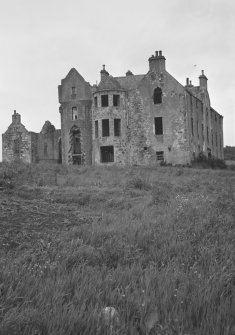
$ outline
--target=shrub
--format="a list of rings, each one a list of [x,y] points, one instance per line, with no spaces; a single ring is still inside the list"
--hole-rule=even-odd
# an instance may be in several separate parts
[[[146,190],[146,191],[151,189],[151,186],[149,182],[145,179],[138,176],[135,176],[128,180],[127,181],[127,188],[132,188],[142,190]]]
[[[223,169],[227,168],[227,166],[224,160],[212,157],[213,158],[209,158],[202,152],[200,152],[198,156],[192,161],[192,165],[195,167],[208,168],[217,169],[215,168]]]

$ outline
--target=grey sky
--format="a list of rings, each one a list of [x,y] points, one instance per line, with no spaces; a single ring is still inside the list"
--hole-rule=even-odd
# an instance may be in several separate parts
[[[122,76],[129,69],[135,74],[145,74],[148,70],[148,58],[157,50],[162,50],[166,60],[166,68],[180,83],[185,84],[185,78],[190,77],[194,85],[198,85],[198,77],[203,68],[208,79],[208,84],[212,107],[224,116],[224,145],[235,145],[235,25],[235,0],[148,0],[144,1],[124,0],[115,1],[109,0],[92,1],[70,0],[1,0],[0,25],[0,110],[1,116],[0,133],[4,133],[11,122],[11,116],[15,108],[22,116],[22,122],[28,130],[39,132],[46,120],[50,120],[56,127],[60,128],[60,118],[58,107],[57,87],[71,68],[75,67],[84,78],[92,84],[99,80],[99,73],[104,63],[112,76]],[[0,161],[2,144],[0,140]]]

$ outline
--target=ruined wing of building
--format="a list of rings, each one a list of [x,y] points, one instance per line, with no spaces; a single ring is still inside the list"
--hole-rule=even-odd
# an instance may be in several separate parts
[[[3,136],[3,161],[11,161],[15,159],[20,159],[29,162],[48,161],[82,165],[117,164],[124,165],[141,164],[146,165],[164,161],[170,164],[188,164],[201,153],[209,157],[223,159],[223,117],[211,107],[209,95],[207,88],[207,79],[203,70],[199,78],[199,85],[194,87],[187,77],[185,86],[181,85],[177,80],[166,71],[165,58],[160,50],[149,58],[149,70],[146,74],[134,75],[131,71],[127,71],[125,76],[119,77],[110,76],[104,65],[101,74],[100,84],[91,86],[73,67],[58,87],[61,122],[61,130],[56,130],[54,126],[47,120],[40,133],[29,132],[21,123],[20,115],[15,112],[12,117],[12,123]]]

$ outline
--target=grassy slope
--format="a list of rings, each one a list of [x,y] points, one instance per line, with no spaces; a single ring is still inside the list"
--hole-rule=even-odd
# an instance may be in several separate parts
[[[9,166],[1,164],[0,170],[0,334],[48,334],[52,335],[77,334],[198,334],[235,334],[234,319],[235,302],[234,217],[235,171],[186,169],[169,167],[147,168],[67,168],[56,166]],[[104,306],[113,306],[118,311],[119,319],[114,319],[112,330],[100,313]]]

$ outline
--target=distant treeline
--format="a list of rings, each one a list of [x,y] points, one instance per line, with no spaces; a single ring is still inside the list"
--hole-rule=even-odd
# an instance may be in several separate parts
[[[226,146],[224,149],[224,159],[227,160],[235,160],[235,147],[233,146]]]

